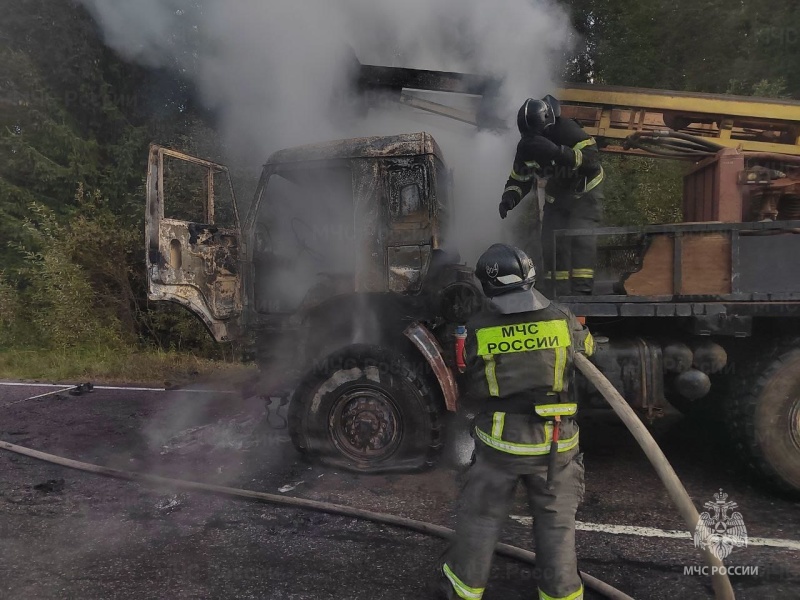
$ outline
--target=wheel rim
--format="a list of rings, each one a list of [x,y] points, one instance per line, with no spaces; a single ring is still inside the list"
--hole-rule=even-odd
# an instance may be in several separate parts
[[[799,452],[800,450],[800,398],[796,398],[790,408],[789,415],[789,434],[792,441]]]
[[[360,386],[347,391],[338,398],[332,408],[330,423],[330,434],[335,445],[344,454],[358,461],[371,461],[382,460],[390,456],[398,448],[401,437],[401,419],[396,406],[391,397],[379,389],[367,386]]]

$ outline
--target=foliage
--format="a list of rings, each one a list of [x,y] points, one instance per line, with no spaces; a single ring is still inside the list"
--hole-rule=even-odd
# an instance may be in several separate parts
[[[96,383],[131,383],[161,386],[181,385],[207,377],[219,382],[221,375],[226,381],[245,379],[253,373],[254,365],[212,360],[183,352],[163,351],[155,349],[109,348],[98,346],[82,346],[71,348],[47,349],[0,349],[0,378],[17,378],[31,380],[64,381],[90,381]]]
[[[92,254],[94,244],[102,244],[102,239],[92,239],[90,231],[81,230],[81,225],[87,223],[87,215],[78,213],[68,224],[59,223],[54,212],[40,204],[34,203],[30,206],[31,216],[23,225],[33,243],[35,251],[21,244],[16,248],[23,257],[24,266],[18,269],[19,301],[16,305],[15,321],[28,323],[27,340],[21,344],[48,347],[73,347],[80,344],[119,345],[123,340],[119,317],[110,311],[114,304],[103,298],[108,286],[105,279],[112,279],[119,267],[102,264],[97,268],[88,261],[86,266],[78,259]],[[88,202],[79,189],[78,207],[91,214],[90,202],[99,200],[96,196]],[[118,253],[113,246],[101,249],[101,255],[113,256]],[[95,230],[103,227],[92,221]]]
[[[572,13],[573,24],[582,37],[576,46],[578,50],[568,66],[568,76],[575,81],[591,81],[604,84],[715,93],[800,97],[800,73],[796,68],[800,55],[800,5],[779,0],[741,0],[737,2],[726,0],[642,0],[622,6],[617,0],[563,0]]]
[[[217,348],[195,318],[179,307],[150,307],[138,289],[143,287],[144,273],[141,243],[143,232],[126,226],[120,217],[113,213],[98,191],[88,195],[80,185],[75,198],[75,212],[65,223],[60,221],[54,212],[41,204],[33,203],[23,227],[31,241],[30,247],[20,244],[14,247],[23,258],[23,265],[15,271],[16,279],[0,278],[0,341],[17,346],[57,349],[85,346],[121,349],[136,343],[155,343],[161,350],[200,350],[207,356],[223,356],[221,348]]]
[[[604,207],[604,222],[609,225],[626,226],[679,222],[682,217],[681,201],[682,195],[682,175],[685,167],[682,163],[657,159],[621,155],[617,156],[604,156],[603,163],[606,174],[604,189],[605,198]]]
[[[142,219],[147,150],[150,140],[165,143],[213,139],[204,120],[209,116],[196,108],[191,87],[180,78],[125,62],[106,47],[94,22],[82,8],[69,0],[8,0],[0,28],[0,164],[0,343],[3,347],[64,349],[84,346],[117,348],[137,343],[220,355],[202,326],[188,311],[151,307],[146,300]]]
[[[20,316],[21,314],[20,305],[17,290],[4,280],[4,273],[0,271],[0,347],[14,345],[23,338]]]

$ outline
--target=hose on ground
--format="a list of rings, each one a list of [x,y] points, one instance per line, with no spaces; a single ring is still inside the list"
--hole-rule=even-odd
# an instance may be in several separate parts
[[[685,488],[653,437],[633,410],[615,388],[585,356],[575,353],[575,365],[599,391],[631,432],[643,450],[665,486],[670,497],[691,532],[699,521],[699,515]],[[721,600],[734,600],[734,592],[726,573],[721,568],[724,564],[706,548],[701,550],[707,564],[712,568],[712,582],[716,599]]]
[[[453,534],[453,530],[445,527],[417,520],[340,505],[301,498],[280,496],[267,493],[216,485],[169,478],[136,472],[105,467],[61,457],[9,443],[0,440],[0,448],[19,454],[61,466],[110,477],[145,483],[191,490],[260,501],[293,508],[299,508],[336,515],[351,517],[411,530],[423,534],[448,539]],[[634,600],[630,596],[591,575],[581,572],[581,576],[586,586],[612,600]],[[497,553],[535,566],[535,553],[500,542],[497,547]]]

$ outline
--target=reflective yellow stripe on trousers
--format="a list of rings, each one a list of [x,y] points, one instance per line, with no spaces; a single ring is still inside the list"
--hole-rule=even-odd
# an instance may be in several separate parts
[[[548,270],[545,275],[546,280],[552,280],[554,275],[557,281],[564,281],[569,280],[570,276],[570,271],[557,271],[553,272]]]
[[[442,567],[443,572],[452,585],[454,590],[460,598],[468,600],[480,600],[486,588],[474,588],[466,585],[459,579],[447,564]]]
[[[551,596],[539,589],[539,600],[583,600],[584,596],[584,588],[582,584],[580,589],[573,593],[566,596]]]

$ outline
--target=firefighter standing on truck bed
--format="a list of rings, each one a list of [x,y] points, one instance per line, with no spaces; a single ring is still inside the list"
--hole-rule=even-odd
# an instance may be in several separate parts
[[[579,451],[578,427],[573,418],[578,406],[570,399],[568,385],[573,373],[573,352],[593,354],[594,338],[567,309],[554,304],[534,289],[535,272],[532,260],[522,250],[503,244],[494,244],[480,257],[475,270],[490,303],[469,322],[465,351],[467,395],[477,406],[479,413],[475,420],[475,460],[460,498],[460,509],[455,536],[441,563],[437,591],[439,598],[481,599],[488,579],[493,553],[520,478],[525,485],[532,514],[537,556],[539,598],[547,600],[582,600],[584,587],[578,572],[575,545],[575,514],[584,492],[582,455]]]
[[[537,177],[547,179],[541,239],[546,275],[539,287],[549,293],[553,292],[551,283],[554,279],[556,295],[592,294],[596,256],[596,239],[592,236],[560,237],[553,257],[553,231],[561,229],[595,228],[601,220],[603,199],[602,184],[604,176],[595,139],[585,133],[577,121],[560,117],[560,104],[550,95],[541,100],[527,99],[520,109],[517,117],[518,127],[522,137],[518,145],[511,174],[506,184],[499,209],[502,219],[532,190]]]

